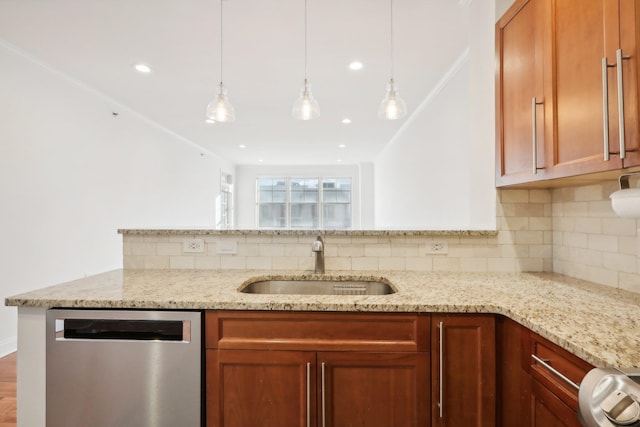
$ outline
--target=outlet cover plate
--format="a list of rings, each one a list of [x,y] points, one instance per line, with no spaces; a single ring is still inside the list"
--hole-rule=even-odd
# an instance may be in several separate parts
[[[444,241],[434,241],[429,243],[428,242],[426,249],[426,253],[430,255],[444,255],[448,253],[448,242]]]
[[[203,253],[205,245],[203,239],[192,239],[183,239],[183,253]]]

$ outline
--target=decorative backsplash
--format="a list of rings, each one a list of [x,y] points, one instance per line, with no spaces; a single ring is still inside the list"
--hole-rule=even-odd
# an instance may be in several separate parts
[[[608,196],[617,189],[617,183],[613,181],[594,185],[553,189],[498,189],[497,207],[497,231],[444,231],[440,232],[382,231],[324,232],[326,270],[371,270],[475,272],[554,272],[640,293],[640,263],[638,259],[639,246],[637,232],[640,220],[620,218],[613,213]],[[246,231],[123,230],[124,269],[210,269],[313,270],[314,262],[311,246],[316,234],[307,231],[275,232]],[[202,253],[183,253],[183,241],[192,238],[202,240],[204,247]],[[446,253],[432,254],[434,244],[446,244]],[[219,254],[219,249],[233,247],[236,254]]]

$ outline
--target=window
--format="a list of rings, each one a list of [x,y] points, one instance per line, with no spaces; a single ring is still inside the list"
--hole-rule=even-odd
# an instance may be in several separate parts
[[[218,212],[218,218],[217,229],[229,229],[233,228],[233,179],[231,174],[221,173],[220,178],[220,190]]]
[[[257,220],[258,228],[326,229],[351,229],[351,178],[295,178],[284,177],[280,178],[257,178]]]

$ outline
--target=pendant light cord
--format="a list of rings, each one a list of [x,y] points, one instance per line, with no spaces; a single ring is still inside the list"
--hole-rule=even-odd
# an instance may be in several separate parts
[[[308,0],[305,0],[304,7],[304,53],[305,81],[305,86],[306,84],[308,75],[307,72],[307,4]]]
[[[220,0],[220,85],[222,85],[223,81],[223,27],[223,0]]]
[[[394,69],[394,25],[393,20],[394,22],[393,15],[393,0],[390,0],[390,45],[391,43],[390,49],[391,71],[391,78],[393,81]]]

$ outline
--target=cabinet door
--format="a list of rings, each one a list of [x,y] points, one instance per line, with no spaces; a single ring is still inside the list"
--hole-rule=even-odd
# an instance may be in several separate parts
[[[533,181],[545,178],[545,129],[552,129],[552,123],[547,123],[553,116],[544,112],[552,106],[545,104],[543,88],[543,3],[539,0],[518,0],[496,24],[496,53],[498,57],[498,65],[496,79],[496,112],[497,116],[496,137],[496,182],[497,186]]]
[[[576,411],[572,409],[551,392],[534,379],[532,381],[531,404],[531,427],[580,427],[581,425],[578,420]]]
[[[306,427],[315,426],[315,409],[316,393],[315,370],[315,352],[221,350],[206,350],[207,372],[207,427]]]
[[[432,426],[494,427],[496,423],[496,374],[495,351],[495,323],[493,315],[433,315],[432,320],[432,397]]]
[[[622,80],[621,84],[624,96],[623,100],[624,119],[623,123],[624,129],[624,143],[626,151],[623,162],[625,167],[640,165],[640,110],[639,106],[640,96],[638,92],[640,89],[638,67],[638,40],[640,36],[640,0],[619,0],[619,13],[613,17],[619,17],[619,43],[613,47],[608,46],[608,55],[614,57],[613,49],[620,49],[620,55],[623,59],[621,72]]]
[[[356,426],[379,427],[399,426],[406,427],[425,427],[429,425],[429,356],[427,352],[409,353],[322,352],[318,354],[318,382],[320,389],[318,399],[319,425],[330,427]]]
[[[547,33],[549,41],[546,47],[550,60],[547,64],[549,68],[545,70],[545,100],[553,99],[556,130],[551,162],[554,177],[562,177],[622,168],[617,141],[618,136],[615,57],[608,56],[607,41],[617,33],[615,15],[617,11],[617,0],[563,0],[551,2],[552,28]],[[604,101],[607,92],[609,102]],[[611,154],[609,160],[604,158]]]

